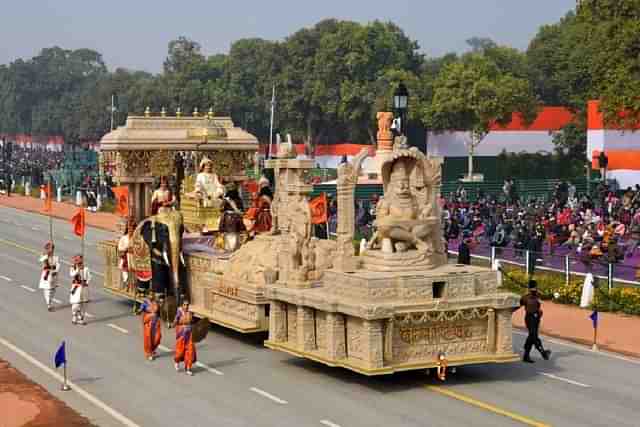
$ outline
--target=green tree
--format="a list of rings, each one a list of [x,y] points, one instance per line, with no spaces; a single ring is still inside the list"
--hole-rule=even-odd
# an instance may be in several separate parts
[[[527,80],[502,72],[495,63],[482,54],[472,53],[464,56],[461,60],[449,64],[443,67],[434,84],[434,92],[432,101],[423,112],[425,122],[433,131],[445,131],[453,129],[471,132],[471,139],[468,143],[468,175],[470,179],[473,175],[473,155],[476,148],[487,134],[492,123],[505,124],[511,122],[513,112],[519,112],[526,124],[532,122],[537,113],[537,101]]]

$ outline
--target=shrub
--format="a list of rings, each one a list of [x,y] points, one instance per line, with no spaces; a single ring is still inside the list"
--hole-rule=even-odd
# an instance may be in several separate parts
[[[546,300],[553,299],[556,303],[576,305],[580,304],[583,282],[583,278],[570,279],[569,285],[565,284],[565,278],[561,273],[537,273],[535,277],[541,299]],[[614,287],[610,293],[607,287],[596,287],[592,304],[593,309],[605,312],[619,312],[634,315],[640,315],[640,288],[622,287]],[[502,289],[521,294],[526,293],[528,280],[525,273],[519,270],[510,270],[507,275],[503,275],[503,284]],[[557,299],[553,296],[557,293]]]

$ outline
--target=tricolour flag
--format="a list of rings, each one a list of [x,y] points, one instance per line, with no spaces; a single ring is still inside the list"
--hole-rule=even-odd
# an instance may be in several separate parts
[[[61,366],[62,364],[66,364],[66,362],[65,341],[64,343],[64,340],[58,349],[55,354],[54,361],[56,369],[57,368]]]
[[[80,207],[75,215],[71,218],[71,222],[73,226],[73,233],[80,237],[84,235],[85,231],[85,213],[84,208]]]
[[[596,329],[597,329],[598,319],[598,313],[595,309],[590,316],[589,316],[593,323],[593,328]]]

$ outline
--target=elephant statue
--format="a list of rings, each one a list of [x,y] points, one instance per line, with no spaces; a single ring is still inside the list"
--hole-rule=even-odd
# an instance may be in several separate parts
[[[171,210],[162,210],[156,214],[139,223],[134,233],[133,240],[134,268],[140,281],[143,277],[150,278],[152,291],[174,298],[177,304],[183,295],[188,298],[185,277],[185,271],[184,258],[182,252],[182,236],[184,232],[183,217],[179,211]]]

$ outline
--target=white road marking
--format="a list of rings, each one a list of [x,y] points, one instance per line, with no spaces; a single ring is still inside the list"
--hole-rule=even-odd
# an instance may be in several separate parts
[[[328,427],[341,427],[341,426],[328,420],[321,420],[320,423]]]
[[[220,371],[210,367],[200,362],[196,362],[195,365],[199,367],[203,368],[208,371],[212,373],[220,376],[224,375],[223,372]]]
[[[267,398],[274,401],[275,402],[281,404],[287,404],[288,402],[273,395],[267,392],[262,390],[255,387],[251,387],[250,390]]]
[[[126,334],[130,333],[129,332],[129,331],[118,326],[113,324],[108,324],[105,326],[111,327],[111,328]]]
[[[12,280],[12,279],[6,276],[0,275],[0,278],[6,281],[11,282]]]
[[[163,345],[159,345],[158,348],[163,351],[167,351],[170,352],[173,351],[169,348]]]
[[[582,383],[576,381],[561,377],[551,374],[543,372],[538,372],[542,375],[547,377],[565,382],[574,385],[581,387],[588,388],[592,386]]]
[[[127,427],[140,427],[140,426],[119,412],[109,406],[71,381],[68,380],[67,382],[71,389],[87,400],[106,412],[108,414]],[[35,366],[51,376],[61,383],[63,382],[63,376],[59,374],[30,355],[4,339],[0,337],[0,343],[14,352]]]
[[[35,231],[39,231],[40,229],[37,227],[31,227],[31,230]]]
[[[58,304],[62,304],[62,301],[59,300],[54,298],[53,301],[54,303]]]
[[[544,335],[540,335],[547,341],[555,344],[564,346],[580,350],[584,352],[606,357],[612,358],[624,361],[631,363],[640,365],[640,359],[622,356],[608,351],[600,350],[595,352],[589,348],[585,346],[580,345],[561,340],[548,337]],[[519,335],[523,336],[527,336],[528,334],[523,332],[515,331],[514,329],[513,333]]]
[[[20,287],[30,292],[36,292],[36,289],[23,285],[20,285]]]
[[[89,318],[93,318],[96,317],[92,314],[85,312],[85,315]]]

